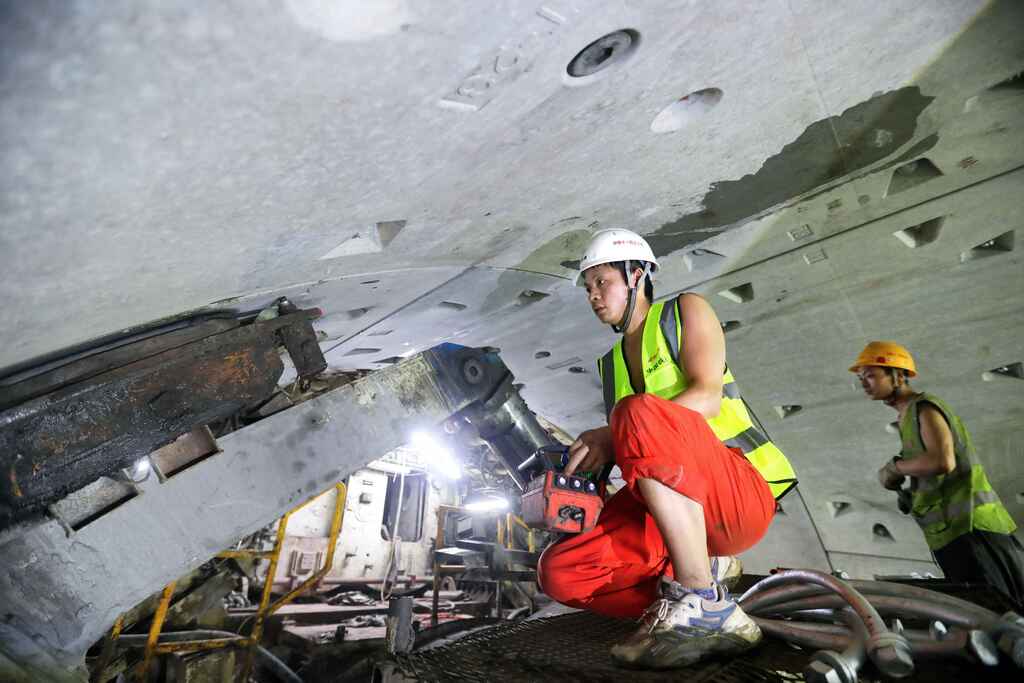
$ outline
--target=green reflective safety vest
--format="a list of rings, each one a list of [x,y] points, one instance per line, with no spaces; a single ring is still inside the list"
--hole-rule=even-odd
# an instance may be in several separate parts
[[[740,449],[768,483],[775,499],[779,500],[797,484],[795,472],[785,456],[752,422],[732,373],[726,365],[723,381],[723,394],[719,415],[706,421],[714,432],[727,446]],[[686,389],[689,383],[688,377],[677,361],[682,343],[682,327],[677,299],[670,304],[658,303],[652,306],[645,320],[642,341],[642,361],[646,392],[670,400]],[[622,398],[634,393],[622,349],[621,337],[609,352],[598,361],[598,370],[602,378],[606,416],[610,416],[613,406]]]
[[[1016,525],[989,482],[983,467],[979,462],[969,433],[957,415],[939,398],[926,393],[912,399],[900,423],[901,455],[906,461],[918,457],[926,450],[920,432],[919,407],[926,402],[940,411],[952,431],[956,462],[954,470],[948,474],[922,478],[911,477],[912,505],[911,512],[920,527],[931,550],[940,549],[958,537],[975,529],[1004,534],[1014,533]]]

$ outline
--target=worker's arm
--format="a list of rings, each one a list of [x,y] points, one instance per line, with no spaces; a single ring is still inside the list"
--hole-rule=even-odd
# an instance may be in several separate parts
[[[683,294],[678,298],[683,331],[683,341],[678,360],[680,367],[685,369],[689,381],[686,389],[671,399],[675,403],[700,413],[706,418],[712,418],[718,415],[721,406],[723,379],[725,368],[725,344],[724,335],[717,315],[705,299],[695,294]]]
[[[885,488],[892,490],[899,490],[906,476],[921,478],[947,474],[953,471],[956,465],[952,433],[940,411],[930,404],[922,404],[918,413],[922,442],[926,450],[918,456],[909,460],[894,459],[886,463],[878,472],[879,483]]]
[[[955,469],[956,463],[953,436],[950,428],[940,411],[931,404],[921,404],[918,414],[922,441],[926,450],[914,459],[896,461],[894,465],[899,474],[915,477],[928,477],[947,474]]]

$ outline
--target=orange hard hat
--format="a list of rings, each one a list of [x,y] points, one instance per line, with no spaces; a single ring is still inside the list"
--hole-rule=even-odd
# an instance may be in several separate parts
[[[853,366],[848,369],[852,372],[857,372],[859,368],[866,366],[876,366],[896,368],[906,370],[910,377],[916,376],[916,367],[913,359],[908,350],[900,344],[889,341],[872,341],[866,345],[857,358]]]

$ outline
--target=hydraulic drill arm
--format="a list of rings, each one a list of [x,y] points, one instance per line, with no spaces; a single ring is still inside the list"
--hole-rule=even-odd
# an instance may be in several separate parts
[[[86,649],[103,635],[120,615],[164,585],[281,516],[286,511],[403,444],[414,430],[435,428],[457,415],[475,423],[482,436],[490,439],[511,470],[532,451],[550,440],[511,385],[511,374],[494,351],[441,345],[217,439],[216,453],[170,477],[151,477],[139,487],[138,495],[78,529],[70,529],[51,518],[37,517],[5,530],[0,537],[0,556],[11,570],[0,572],[0,602],[7,617],[0,622],[0,679],[6,680],[4,666],[39,672],[41,680],[82,663]]]

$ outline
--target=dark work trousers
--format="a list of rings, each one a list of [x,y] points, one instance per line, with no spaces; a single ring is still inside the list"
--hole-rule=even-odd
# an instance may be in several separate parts
[[[976,530],[958,537],[933,553],[947,579],[957,582],[986,583],[1002,591],[1019,604],[1024,604],[1024,548],[1014,535]]]

